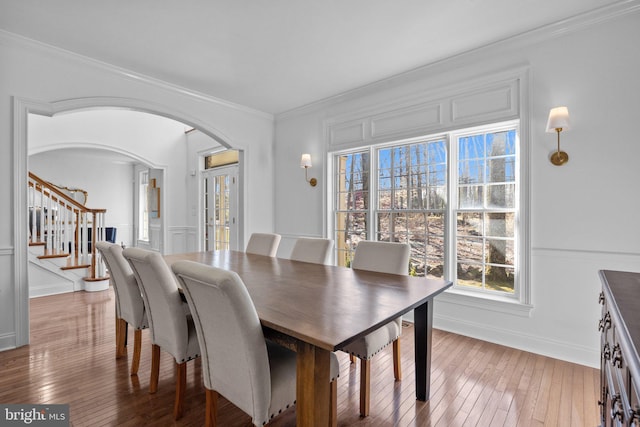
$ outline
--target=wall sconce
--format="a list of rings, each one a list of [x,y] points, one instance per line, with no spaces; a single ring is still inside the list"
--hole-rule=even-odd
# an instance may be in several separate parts
[[[302,154],[300,166],[305,169],[305,180],[313,187],[317,186],[317,182],[316,178],[310,178],[310,180],[307,176],[307,169],[312,167],[311,159],[310,154]]]
[[[560,133],[564,130],[569,130],[570,126],[569,115],[567,107],[562,106],[562,107],[551,108],[549,115],[546,130],[547,133],[552,133],[555,131],[557,134],[557,151],[550,156],[551,163],[557,166],[560,166],[568,162],[569,157],[567,153],[560,150]]]

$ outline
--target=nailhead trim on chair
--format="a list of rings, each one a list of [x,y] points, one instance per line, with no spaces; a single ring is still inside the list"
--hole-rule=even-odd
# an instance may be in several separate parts
[[[390,344],[396,340],[400,338],[399,336],[394,339],[390,341],[384,345],[379,349],[373,353],[371,355],[369,358],[362,357],[361,355],[352,352],[348,353],[351,354],[363,360],[369,360],[378,353],[384,349]]]

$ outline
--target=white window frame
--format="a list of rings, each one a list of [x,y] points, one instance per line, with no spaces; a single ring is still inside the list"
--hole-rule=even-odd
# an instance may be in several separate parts
[[[376,214],[378,210],[377,185],[378,149],[443,138],[447,140],[448,162],[448,197],[445,218],[445,237],[447,241],[445,255],[445,279],[450,280],[455,277],[456,261],[456,247],[455,243],[456,217],[454,213],[458,210],[452,207],[457,205],[457,182],[457,167],[453,168],[452,164],[457,165],[457,137],[489,131],[498,132],[503,129],[516,129],[517,138],[516,151],[516,165],[515,169],[517,186],[516,195],[516,231],[514,253],[516,268],[513,294],[473,289],[466,286],[454,286],[439,297],[441,301],[528,317],[532,309],[530,298],[529,262],[528,200],[529,196],[528,167],[528,149],[524,149],[522,131],[526,127],[519,119],[504,121],[499,121],[481,126],[469,127],[390,142],[360,146],[328,153],[329,176],[328,195],[330,211],[328,224],[328,234],[335,237],[335,222],[336,182],[337,172],[335,162],[335,156],[369,150],[370,158],[369,212],[368,223],[374,225],[367,230],[368,239],[375,239],[377,226]]]

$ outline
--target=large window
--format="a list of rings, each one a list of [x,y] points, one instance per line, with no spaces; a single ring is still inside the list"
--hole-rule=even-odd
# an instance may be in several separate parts
[[[456,288],[508,296],[516,293],[518,264],[516,255],[517,239],[519,181],[517,172],[518,156],[518,122],[509,122],[358,149],[334,154],[333,225],[337,264],[348,266],[358,242],[364,240],[406,242],[411,245],[411,258],[407,273],[419,276],[443,277],[453,281]]]
[[[451,212],[455,217],[455,227],[452,234],[455,238],[456,270],[455,275],[457,285],[510,293],[515,291],[515,260],[514,256],[516,229],[517,207],[516,153],[517,133],[515,127],[498,127],[496,128],[451,135],[454,145],[456,163],[455,172],[456,190],[453,195],[455,199]]]
[[[353,251],[360,240],[367,240],[370,229],[369,222],[370,190],[370,155],[369,150],[335,155],[336,185],[334,205],[334,222],[337,257],[337,265],[349,266]]]

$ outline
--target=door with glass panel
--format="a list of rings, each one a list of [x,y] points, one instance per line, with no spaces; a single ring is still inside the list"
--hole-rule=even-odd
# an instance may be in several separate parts
[[[203,217],[205,221],[203,229],[204,233],[203,240],[205,250],[221,250],[236,249],[238,240],[237,199],[238,165],[234,165],[207,170],[203,175],[203,182],[204,210]]]

